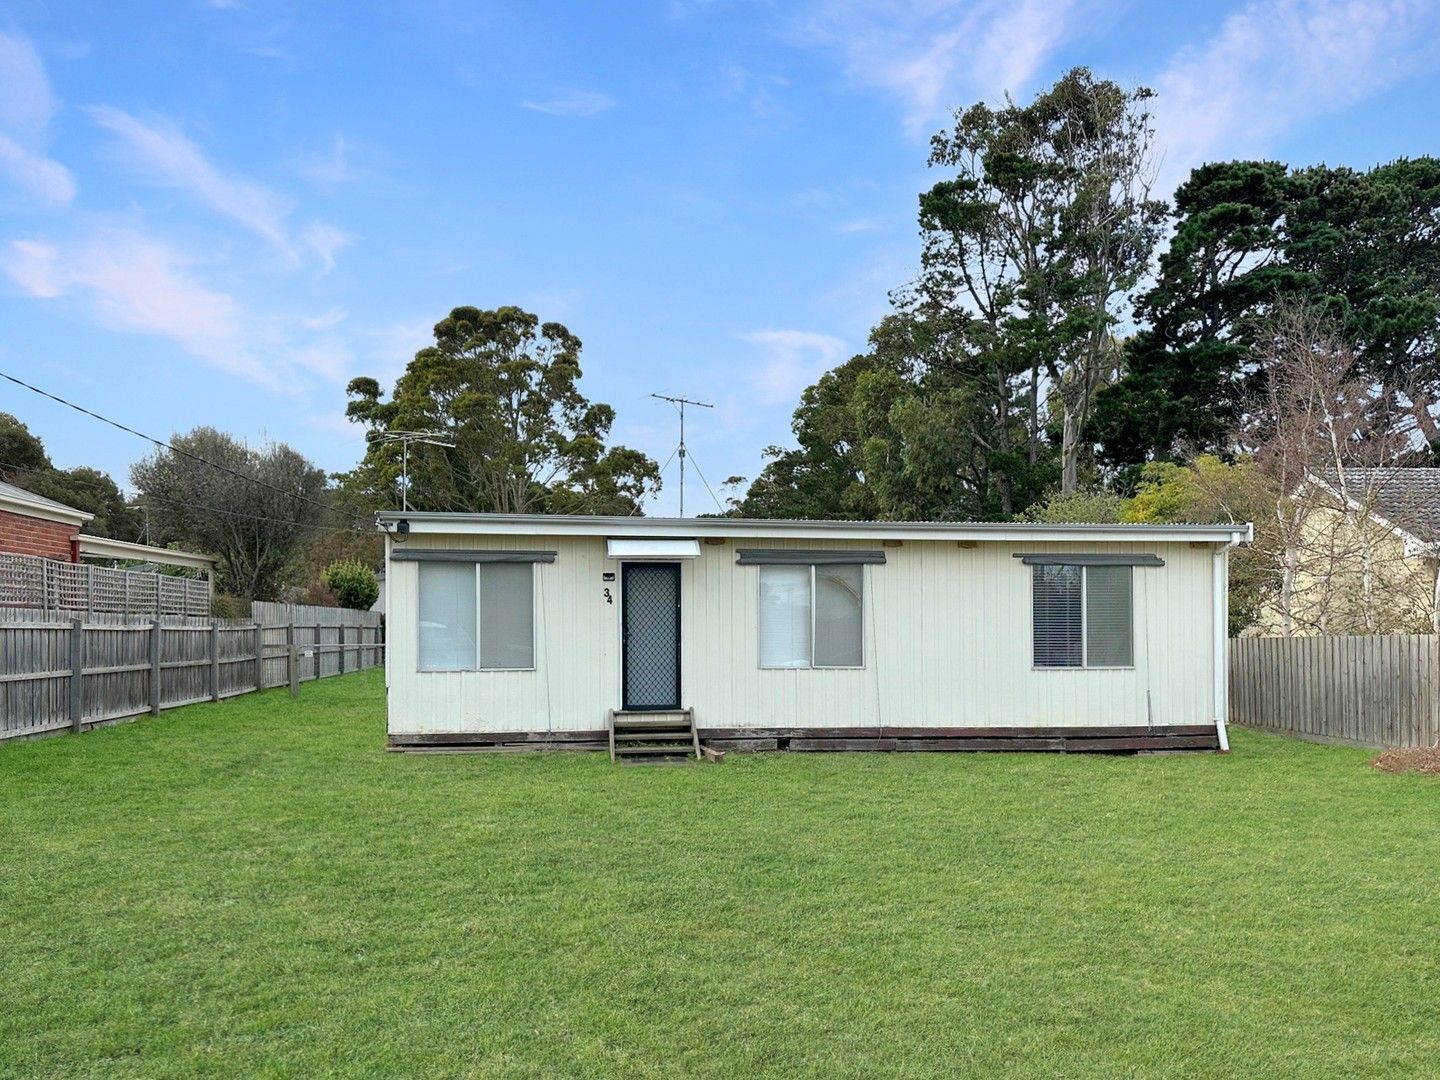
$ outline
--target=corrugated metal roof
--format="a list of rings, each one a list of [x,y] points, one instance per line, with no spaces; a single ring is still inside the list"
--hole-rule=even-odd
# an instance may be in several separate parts
[[[787,519],[703,518],[663,518],[567,515],[466,514],[387,511],[376,515],[379,525],[389,531],[404,520],[410,532],[431,534],[456,533],[484,534],[591,535],[755,537],[760,536],[824,537],[836,539],[878,537],[926,539],[1046,539],[1139,541],[1172,539],[1217,542],[1249,538],[1251,530],[1247,524],[1116,524],[1005,522],[863,521]]]

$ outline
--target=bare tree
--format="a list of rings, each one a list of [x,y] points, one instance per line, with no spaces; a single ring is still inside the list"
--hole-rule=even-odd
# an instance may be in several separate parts
[[[1397,551],[1404,551],[1395,525],[1377,512],[1379,497],[1392,484],[1410,446],[1404,427],[1389,420],[1385,405],[1394,395],[1358,374],[1354,352],[1325,318],[1299,304],[1285,304],[1276,310],[1257,337],[1256,356],[1264,384],[1263,400],[1248,414],[1241,441],[1254,448],[1256,462],[1270,487],[1276,543],[1282,562],[1276,607],[1280,630],[1287,637],[1303,631],[1324,633],[1379,632],[1402,605],[1394,592],[1409,575],[1396,572]]]

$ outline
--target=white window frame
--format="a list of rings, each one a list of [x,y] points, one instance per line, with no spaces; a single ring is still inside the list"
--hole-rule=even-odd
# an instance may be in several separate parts
[[[416,621],[415,632],[416,650],[415,661],[417,674],[428,676],[467,673],[491,673],[496,674],[534,672],[538,670],[540,616],[538,590],[536,583],[536,562],[526,563],[530,570],[530,589],[532,606],[531,629],[531,665],[527,667],[480,667],[480,656],[482,651],[481,634],[481,614],[480,575],[486,563],[476,562],[473,566],[473,574],[475,597],[475,653],[471,667],[444,669],[428,669],[420,667],[419,578],[424,562],[416,562]]]
[[[1137,644],[1135,637],[1135,615],[1134,566],[1128,566],[1131,572],[1130,613],[1131,663],[1127,665],[1101,665],[1088,663],[1088,586],[1090,565],[1077,564],[1081,571],[1080,594],[1081,638],[1080,642],[1081,660],[1080,665],[1040,665],[1035,662],[1034,590],[1037,566],[1026,567],[1030,571],[1031,599],[1029,607],[1029,635],[1032,671],[1049,672],[1103,671],[1130,671],[1136,668],[1135,659]]]
[[[869,576],[866,564],[858,563],[837,565],[859,565],[861,573],[860,644],[861,663],[857,665],[819,665],[814,662],[816,643],[816,572],[818,564],[808,562],[809,578],[809,619],[810,623],[809,650],[809,663],[803,666],[777,665],[767,665],[762,661],[759,624],[763,609],[759,598],[763,584],[762,579],[766,565],[757,566],[756,652],[759,669],[769,671],[853,671],[866,669],[867,639],[865,609],[865,599],[870,589]]]

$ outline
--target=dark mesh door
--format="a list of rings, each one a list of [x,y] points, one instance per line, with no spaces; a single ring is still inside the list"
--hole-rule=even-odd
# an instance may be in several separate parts
[[[676,563],[637,563],[622,565],[624,709],[676,709],[680,707],[679,672],[679,642],[680,566]]]

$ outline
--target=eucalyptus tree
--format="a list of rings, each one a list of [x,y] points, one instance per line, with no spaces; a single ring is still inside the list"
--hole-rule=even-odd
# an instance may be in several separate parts
[[[1061,492],[1076,491],[1086,423],[1098,390],[1118,376],[1120,354],[1115,335],[1133,289],[1147,270],[1166,215],[1164,203],[1151,197],[1153,131],[1147,105],[1153,93],[1145,88],[1127,90],[1076,67],[1026,106],[975,104],[957,115],[953,129],[933,137],[929,165],[955,173],[921,196],[922,272],[913,295],[922,308],[959,318],[989,408],[991,436],[1000,455],[1013,455],[1011,418],[1020,409],[1024,420],[1024,462],[1031,471],[1040,467],[1052,426],[1059,429]],[[1005,514],[1018,511],[1012,473],[997,477]]]
[[[476,512],[633,513],[660,478],[654,460],[631,448],[606,445],[615,414],[610,405],[589,402],[579,389],[581,340],[560,323],[546,322],[516,306],[488,310],[457,306],[434,327],[434,343],[417,351],[386,401],[376,379],[361,377],[349,383],[347,417],[375,431],[420,430],[441,432],[452,446],[421,444],[411,448],[411,504],[417,508]],[[373,442],[358,469],[345,479],[377,496],[393,483],[398,469],[398,449]]]

